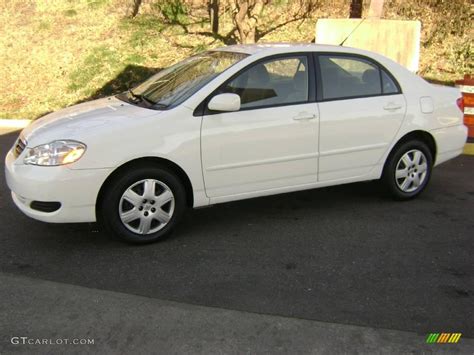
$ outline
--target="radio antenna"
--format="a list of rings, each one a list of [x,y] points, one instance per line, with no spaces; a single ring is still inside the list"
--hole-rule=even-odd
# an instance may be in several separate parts
[[[346,41],[358,28],[365,20],[367,18],[363,18],[354,28],[347,36],[339,45],[339,46],[343,46],[343,45]]]

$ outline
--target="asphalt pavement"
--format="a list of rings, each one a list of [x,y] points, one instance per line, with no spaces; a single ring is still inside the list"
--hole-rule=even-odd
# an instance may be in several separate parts
[[[40,355],[65,354],[180,354],[237,354],[328,354],[416,354],[420,353],[451,354],[474,354],[474,340],[463,338],[456,344],[426,344],[426,335],[407,332],[328,323],[185,304],[115,292],[100,290],[0,273],[0,312],[3,320],[0,324],[0,354],[20,353]]]
[[[419,199],[398,203],[386,197],[377,182],[359,183],[235,202],[189,212],[172,237],[162,242],[144,246],[131,246],[115,241],[100,231],[96,224],[53,225],[32,220],[23,215],[14,207],[4,180],[3,161],[0,170],[0,272],[12,275],[195,305],[325,322],[413,332],[422,335],[434,332],[461,332],[464,338],[474,338],[473,314],[474,304],[473,232],[474,228],[474,156],[461,156],[436,168],[429,186]],[[0,135],[0,151],[3,158],[18,134]]]

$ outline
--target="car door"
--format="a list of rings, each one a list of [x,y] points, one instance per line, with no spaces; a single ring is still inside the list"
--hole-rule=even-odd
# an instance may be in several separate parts
[[[389,147],[400,127],[404,118],[406,110],[406,103],[399,85],[393,76],[380,65],[368,58],[351,54],[329,54],[317,55],[318,96],[320,115],[320,145],[319,182],[362,177],[370,173],[373,168],[379,164],[383,164],[382,157]]]
[[[245,194],[268,190],[317,182],[318,144],[318,108],[315,99],[314,67],[312,55],[304,54],[290,54],[261,60],[242,70],[218,89],[212,96],[221,93],[235,93],[241,97],[241,109],[236,112],[205,112],[202,121],[201,138],[202,164],[206,193],[211,199],[220,197]]]

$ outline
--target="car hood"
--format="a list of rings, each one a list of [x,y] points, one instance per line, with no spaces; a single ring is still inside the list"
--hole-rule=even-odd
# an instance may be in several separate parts
[[[23,130],[22,135],[28,142],[28,146],[33,146],[50,142],[59,139],[68,139],[83,140],[84,135],[102,131],[104,129],[111,128],[112,125],[120,125],[127,126],[130,121],[135,121],[141,118],[159,115],[162,111],[158,111],[144,108],[129,104],[114,97],[108,97],[72,106],[46,115],[34,121]]]

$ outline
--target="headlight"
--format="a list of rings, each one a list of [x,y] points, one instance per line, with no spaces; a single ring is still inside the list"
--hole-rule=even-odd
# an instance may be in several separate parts
[[[60,140],[28,149],[25,156],[24,161],[25,164],[44,166],[57,166],[72,163],[80,159],[86,150],[86,145],[82,143],[75,141]]]

